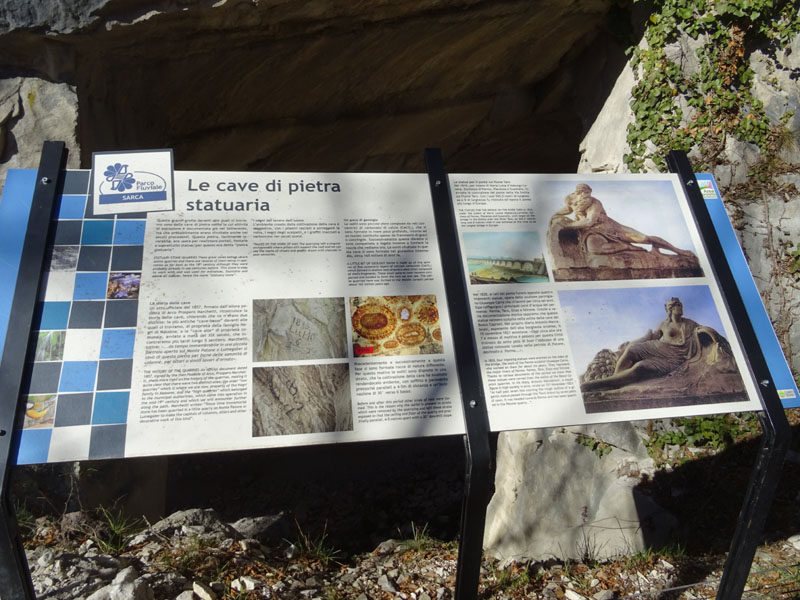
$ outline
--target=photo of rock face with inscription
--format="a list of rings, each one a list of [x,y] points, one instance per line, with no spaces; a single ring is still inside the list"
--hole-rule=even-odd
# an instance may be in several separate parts
[[[347,358],[347,343],[344,298],[330,298],[257,299],[253,301],[253,362],[339,358]]]
[[[253,367],[253,437],[343,431],[352,431],[353,423],[348,363],[276,367]]]
[[[442,332],[439,320],[438,306],[434,295],[411,295],[405,296],[356,297],[350,299],[351,323],[353,330],[354,357],[424,354],[443,354]]]

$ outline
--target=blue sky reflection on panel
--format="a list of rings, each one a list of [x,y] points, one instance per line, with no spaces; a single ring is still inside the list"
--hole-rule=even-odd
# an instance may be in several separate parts
[[[538,233],[534,232],[468,232],[462,234],[467,257],[480,258],[506,258],[529,259],[540,258],[542,254]]]

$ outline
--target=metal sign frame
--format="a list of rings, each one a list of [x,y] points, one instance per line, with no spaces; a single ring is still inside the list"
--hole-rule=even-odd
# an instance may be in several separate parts
[[[750,368],[759,386],[764,410],[759,416],[763,432],[762,443],[739,516],[717,594],[717,600],[741,598],[780,477],[781,470],[791,439],[791,431],[782,404],[740,293],[728,263],[686,153],[682,151],[671,151],[666,158],[670,171],[678,175],[706,246],[711,263],[747,355]]]
[[[456,363],[466,429],[465,442],[466,465],[455,595],[455,600],[475,599],[478,589],[487,506],[491,495],[494,479],[494,462],[489,441],[490,431],[482,378],[468,298],[468,284],[462,267],[460,245],[451,193],[441,151],[437,149],[425,149],[425,161],[428,172],[448,306],[450,313]]]
[[[42,151],[13,297],[3,351],[0,362],[0,459],[2,463],[2,475],[0,479],[0,579],[7,587],[3,592],[3,600],[35,600],[27,562],[18,533],[15,516],[8,491],[10,481],[11,455],[17,448],[23,402],[18,401],[24,379],[27,375],[25,362],[38,294],[41,283],[46,247],[53,215],[54,202],[64,171],[66,151],[64,142],[45,142]]]

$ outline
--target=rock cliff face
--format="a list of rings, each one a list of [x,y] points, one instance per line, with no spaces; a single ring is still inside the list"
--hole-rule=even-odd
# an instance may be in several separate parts
[[[578,158],[577,143],[597,112],[623,61],[622,49],[609,34],[611,0],[549,0],[533,3],[516,0],[500,3],[477,0],[419,0],[397,4],[390,1],[322,4],[293,1],[237,1],[127,2],[120,0],[73,1],[33,8],[20,0],[0,8],[0,50],[7,74],[26,73],[74,87],[80,111],[76,126],[84,166],[93,151],[122,148],[173,147],[178,169],[327,170],[421,170],[421,150],[432,145],[444,148],[451,170],[573,171]],[[629,14],[614,17],[625,24]]]

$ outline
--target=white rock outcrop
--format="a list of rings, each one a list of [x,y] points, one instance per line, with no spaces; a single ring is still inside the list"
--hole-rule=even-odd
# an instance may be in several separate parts
[[[50,140],[64,141],[69,152],[68,166],[74,168],[79,166],[80,152],[76,136],[78,112],[78,102],[75,88],[65,83],[53,83],[37,78],[17,78],[0,79],[0,188],[4,181],[7,170],[13,168],[34,168],[38,166],[43,142]]]
[[[634,488],[643,472],[652,472],[654,467],[632,423],[508,432],[501,433],[499,438],[495,495],[489,504],[484,542],[488,552],[500,560],[603,559],[631,553],[661,543],[674,525],[674,518]],[[586,442],[601,440],[612,448],[610,453],[600,456]]]

